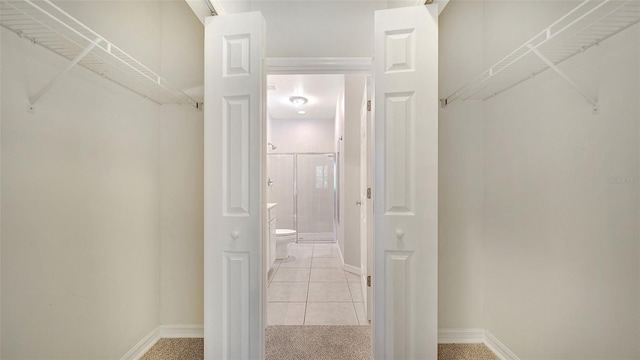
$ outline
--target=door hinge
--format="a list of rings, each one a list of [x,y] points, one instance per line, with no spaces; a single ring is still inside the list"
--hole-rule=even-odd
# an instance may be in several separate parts
[[[371,276],[367,276],[367,286],[370,287],[371,287],[372,282],[372,278]]]
[[[372,198],[372,193],[371,188],[368,188],[367,191],[367,198],[370,199]]]
[[[367,100],[367,111],[371,111],[371,100]]]

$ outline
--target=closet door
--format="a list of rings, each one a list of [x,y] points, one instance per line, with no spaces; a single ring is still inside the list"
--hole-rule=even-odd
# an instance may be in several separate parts
[[[374,279],[375,305],[374,323],[375,331],[374,347],[376,359],[416,359],[437,360],[437,277],[438,141],[438,5],[431,5],[377,11],[375,15],[375,52],[374,59],[375,105],[375,269]]]
[[[265,260],[261,257],[265,224],[262,216],[265,205],[262,175],[266,146],[263,142],[263,103],[265,23],[260,12],[218,16],[207,18],[205,33],[205,154],[204,255],[205,270],[204,279],[205,298],[204,311],[205,359],[262,359],[264,355],[263,312],[264,282],[261,275]]]

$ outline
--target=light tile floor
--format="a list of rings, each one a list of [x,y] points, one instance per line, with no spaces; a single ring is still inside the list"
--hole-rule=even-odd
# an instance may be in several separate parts
[[[289,249],[289,258],[283,261],[278,260],[270,274],[267,295],[268,304],[267,309],[268,325],[369,325],[365,312],[362,290],[359,276],[342,270],[342,266],[338,249],[336,244],[292,244]]]

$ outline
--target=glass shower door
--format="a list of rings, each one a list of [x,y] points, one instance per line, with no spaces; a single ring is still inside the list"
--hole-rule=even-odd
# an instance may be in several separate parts
[[[302,241],[335,241],[334,229],[335,175],[335,156],[331,154],[296,154],[296,199],[297,221],[298,239]]]
[[[269,181],[269,185],[267,191],[267,203],[277,203],[276,211],[277,223],[277,228],[282,229],[296,229],[294,216],[295,212],[294,184],[295,180],[294,174],[295,156],[291,154],[268,154],[267,163],[267,174]]]

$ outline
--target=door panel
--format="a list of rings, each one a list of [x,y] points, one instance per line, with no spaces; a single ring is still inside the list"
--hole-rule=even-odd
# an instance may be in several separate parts
[[[265,209],[262,167],[265,162],[265,146],[263,142],[263,99],[264,19],[259,12],[207,17],[205,32],[205,172],[205,275],[205,359],[263,359],[263,312],[264,282],[261,276],[264,266],[263,251],[264,221],[263,216]]]
[[[375,183],[375,276],[374,280],[376,299],[375,317],[375,359],[437,359],[437,256],[438,104],[438,43],[437,4],[377,11],[375,21],[375,46],[374,65],[375,87]]]

